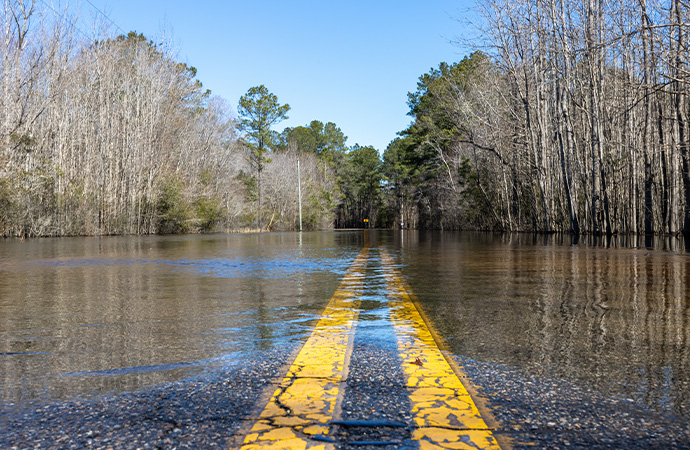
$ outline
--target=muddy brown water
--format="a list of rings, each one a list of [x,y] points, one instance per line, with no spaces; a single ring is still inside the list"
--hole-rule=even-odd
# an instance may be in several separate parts
[[[6,406],[134,390],[242,363],[245,355],[277,346],[295,346],[305,339],[345,272],[366,241],[374,248],[367,277],[380,277],[376,248],[386,248],[394,257],[426,315],[450,352],[477,360],[521,368],[536,374],[571,380],[604,393],[629,398],[663,414],[690,417],[690,295],[686,289],[690,275],[690,256],[672,240],[653,242],[586,241],[572,243],[569,239],[549,236],[369,230],[365,231],[193,236],[77,238],[0,241],[0,399]]]

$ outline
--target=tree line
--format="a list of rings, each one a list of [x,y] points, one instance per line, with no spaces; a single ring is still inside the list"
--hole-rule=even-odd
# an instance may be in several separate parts
[[[291,109],[261,84],[251,88],[240,99],[235,117],[229,104],[204,88],[194,67],[178,62],[170,46],[135,33],[117,36],[102,31],[95,40],[80,33],[67,10],[57,13],[37,0],[7,0],[1,12],[2,33],[0,91],[3,115],[0,125],[0,235],[9,236],[140,234],[240,230],[293,230],[298,228],[298,162],[304,229],[350,228],[363,226],[611,234],[690,234],[690,179],[688,51],[690,6],[680,0],[638,0],[632,3],[598,0],[477,0],[484,25],[482,46],[459,62],[441,64],[419,78],[416,89],[407,95],[411,123],[382,153],[370,146],[347,145],[347,138],[337,124],[315,120],[303,126],[275,130]]]
[[[290,110],[263,86],[252,87],[240,101],[235,117],[229,104],[203,87],[195,68],[177,61],[174,51],[165,41],[155,42],[136,32],[115,36],[106,31],[96,31],[97,38],[87,38],[67,9],[58,12],[37,0],[7,0],[1,8],[2,42],[0,49],[0,167],[0,235],[21,237],[40,236],[142,234],[242,230],[282,230],[298,228],[297,162],[299,158],[304,229],[318,229],[356,225],[347,215],[362,204],[367,193],[342,189],[355,174],[350,165],[351,158],[345,135],[334,123],[315,120],[306,126],[286,129],[281,133],[272,130]],[[369,154],[379,154],[367,146]],[[349,212],[338,215],[342,207]],[[358,147],[353,153],[365,152]]]
[[[481,0],[476,4],[483,19],[484,46],[456,64],[442,64],[420,78],[417,89],[408,97],[413,122],[385,151],[384,164],[391,194],[388,200],[399,220],[421,227],[604,234],[690,234],[690,156],[688,120],[690,116],[688,56],[690,5],[680,0],[639,0],[632,2],[593,0]]]
[[[156,43],[135,32],[115,37],[102,32],[99,39],[85,39],[66,10],[57,13],[42,2],[16,0],[3,2],[0,20],[3,28],[1,53],[0,100],[3,115],[0,127],[0,235],[9,236],[140,234],[206,229],[215,226],[223,210],[237,211],[237,207],[220,186],[227,181],[224,171],[236,158],[232,151],[236,138],[229,117],[229,109],[220,99],[211,97],[196,78],[196,69],[175,61],[166,43]]]

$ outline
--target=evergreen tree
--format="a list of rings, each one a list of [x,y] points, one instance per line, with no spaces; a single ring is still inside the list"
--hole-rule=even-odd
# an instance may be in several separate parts
[[[288,118],[287,113],[291,108],[288,104],[280,105],[276,95],[270,93],[264,85],[249,88],[247,93],[240,98],[238,110],[240,117],[240,128],[245,134],[245,144],[248,150],[250,162],[257,175],[258,202],[257,227],[262,230],[262,201],[261,182],[262,172],[266,163],[271,162],[266,153],[275,145],[277,138],[276,134],[270,127]]]

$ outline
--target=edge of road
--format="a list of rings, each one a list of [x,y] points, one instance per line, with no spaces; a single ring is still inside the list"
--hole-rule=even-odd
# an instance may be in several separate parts
[[[273,395],[283,379],[285,373],[287,373],[309,336],[295,343],[295,348],[287,356],[285,360],[280,366],[280,375],[273,379],[268,380],[268,383],[259,397],[257,402],[247,413],[243,418],[240,426],[226,442],[226,447],[230,449],[237,449],[242,447],[245,438],[252,428],[268,402],[272,399]]]
[[[407,290],[411,300],[425,323],[434,340],[452,369],[461,381],[470,395],[480,413],[482,418],[490,428],[501,431],[502,427],[493,414],[493,409],[486,397],[480,394],[477,388],[467,376],[462,368],[453,357],[445,341],[440,336],[436,329],[423,308],[420,304],[414,292]],[[513,450],[515,443],[513,439],[501,433],[494,433],[494,437],[498,443],[502,450]]]

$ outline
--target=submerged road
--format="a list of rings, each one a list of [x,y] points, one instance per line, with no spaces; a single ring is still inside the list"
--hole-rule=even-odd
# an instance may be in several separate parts
[[[404,441],[416,441],[421,449],[451,448],[456,449],[499,449],[498,445],[466,389],[439,349],[433,337],[412,301],[412,293],[404,284],[394,266],[393,260],[385,253],[381,253],[382,267],[381,276],[385,279],[390,321],[396,335],[397,351],[404,378],[396,395],[409,399],[411,420],[406,423],[387,420],[369,420],[365,417],[354,420],[341,420],[341,405],[344,392],[347,388],[348,369],[362,296],[366,294],[365,271],[370,251],[365,247],[356,259],[326,308],[313,333],[304,345],[284,378],[244,440],[242,450],[265,448],[286,449],[329,448],[338,441],[335,436],[335,427],[360,428],[399,428],[409,432]],[[401,444],[402,440],[388,437],[383,439],[347,440],[348,445],[390,445]]]
[[[660,415],[634,404],[625,397],[611,398],[572,382],[537,376],[515,368],[450,355],[438,349],[441,340],[417,307],[412,290],[405,282],[394,258],[382,247],[363,248],[354,259],[334,293],[332,284],[324,299],[332,295],[318,319],[309,322],[306,340],[283,346],[258,347],[224,366],[173,382],[154,385],[132,392],[122,389],[120,393],[65,400],[48,400],[38,403],[0,408],[0,449],[273,449],[517,449],[690,449],[690,429],[686,421]]]

